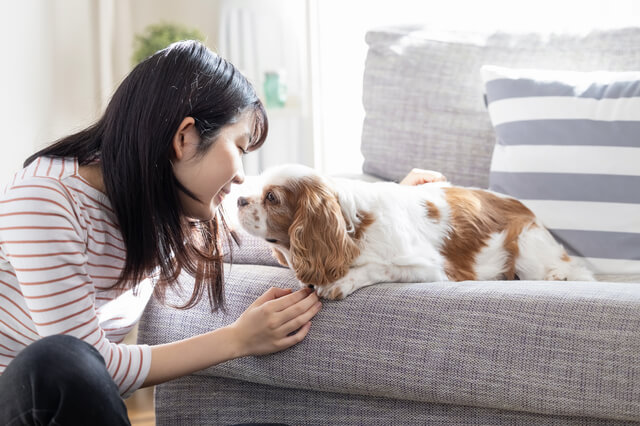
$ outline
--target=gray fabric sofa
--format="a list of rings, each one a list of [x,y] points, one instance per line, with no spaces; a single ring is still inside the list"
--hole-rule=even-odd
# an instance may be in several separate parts
[[[309,336],[300,344],[274,355],[238,359],[156,387],[157,425],[231,424],[245,422],[281,422],[293,425],[392,424],[573,425],[640,424],[640,282],[613,282],[613,276],[606,282],[543,282],[521,281],[382,284],[360,289],[341,302],[326,301],[321,312],[314,318]],[[495,135],[483,105],[479,68],[483,63],[575,69],[640,69],[640,29],[628,29],[576,36],[433,34],[416,27],[376,30],[367,34],[369,48],[364,79],[365,121],[363,131],[364,172],[382,179],[398,180],[413,166],[440,170],[455,184],[486,187]],[[297,288],[298,284],[290,270],[278,266],[265,243],[241,233],[242,247],[233,249],[233,264],[226,267],[227,312],[211,313],[206,300],[190,310],[177,310],[151,301],[140,323],[139,341],[152,345],[181,339],[229,324],[269,286]],[[180,303],[181,294],[169,294],[168,303]],[[186,288],[191,278],[183,277]]]

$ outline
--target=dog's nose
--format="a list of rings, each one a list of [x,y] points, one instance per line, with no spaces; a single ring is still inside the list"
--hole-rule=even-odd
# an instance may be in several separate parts
[[[249,201],[244,197],[239,197],[237,201],[237,205],[238,207],[242,207],[248,205],[249,203]]]

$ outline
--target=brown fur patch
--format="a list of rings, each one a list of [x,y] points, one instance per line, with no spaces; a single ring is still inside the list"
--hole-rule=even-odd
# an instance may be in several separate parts
[[[364,233],[369,226],[374,223],[375,219],[374,215],[368,212],[363,212],[357,211],[357,217],[361,222],[356,226],[352,237],[355,241],[359,241],[362,237]]]
[[[571,260],[567,253],[566,252],[562,254],[561,260],[566,262],[570,262]]]
[[[330,290],[328,297],[331,300],[341,300],[345,298],[345,297],[341,289],[335,287]]]
[[[306,177],[290,181],[291,185],[297,189],[298,199],[293,222],[289,228],[290,249],[292,268],[296,273],[297,278],[304,283],[315,285],[325,285],[333,282],[346,275],[353,260],[359,255],[360,251],[354,240],[348,235],[344,218],[336,195],[319,177]]]
[[[331,283],[346,275],[352,262],[360,253],[357,243],[367,229],[375,220],[374,215],[368,212],[357,212],[359,222],[351,236],[346,231],[346,224],[336,194],[317,177],[305,177],[292,180],[281,186],[272,185],[264,188],[261,200],[262,205],[266,212],[267,236],[276,240],[278,244],[290,251],[292,265],[287,265],[294,270],[299,280],[307,284],[324,285]],[[287,266],[286,260],[277,249],[273,253],[280,264]],[[269,192],[274,194],[276,202],[266,200]]]
[[[288,249],[290,247],[289,236],[289,228],[294,219],[298,201],[299,194],[294,189],[286,187],[273,185],[264,188],[260,202],[267,213],[266,222],[268,233],[268,237],[277,240],[277,243]],[[272,192],[276,198],[276,202],[269,202],[266,198],[267,192]]]
[[[440,211],[437,207],[433,202],[427,200],[425,203],[427,208],[427,217],[433,221],[437,223],[440,221],[441,215]]]
[[[474,267],[477,254],[485,247],[489,238],[493,234],[505,231],[504,248],[509,255],[505,266],[504,275],[505,279],[515,279],[515,260],[518,254],[518,238],[523,229],[533,223],[535,218],[532,212],[519,201],[511,198],[503,198],[484,190],[451,187],[443,189],[451,211],[450,223],[451,230],[440,252],[445,256],[445,272],[450,279],[456,281],[477,279]]]
[[[285,257],[281,251],[275,248],[272,248],[272,254],[279,264],[285,267],[289,267],[288,263]]]

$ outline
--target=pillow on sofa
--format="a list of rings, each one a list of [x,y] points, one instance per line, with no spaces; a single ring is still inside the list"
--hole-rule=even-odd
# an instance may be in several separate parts
[[[487,107],[497,138],[491,163],[489,189],[521,199],[540,219],[572,256],[582,257],[596,274],[640,274],[640,72],[572,72],[513,69],[483,65],[481,72],[485,87]]]

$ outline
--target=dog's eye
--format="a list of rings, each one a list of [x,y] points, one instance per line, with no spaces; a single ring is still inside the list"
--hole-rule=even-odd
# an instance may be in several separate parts
[[[272,203],[276,203],[277,200],[273,192],[269,191],[266,195],[265,198],[268,202]]]

